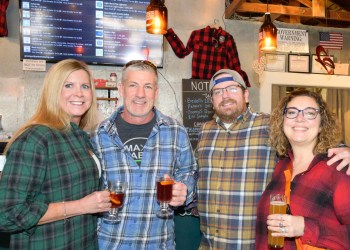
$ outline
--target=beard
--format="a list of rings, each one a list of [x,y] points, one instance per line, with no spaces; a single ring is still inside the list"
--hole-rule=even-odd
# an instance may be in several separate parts
[[[236,100],[232,99],[228,99],[230,100],[225,100],[220,103],[219,104],[217,108],[213,107],[214,110],[216,115],[219,117],[222,122],[226,123],[230,123],[234,122],[237,118],[239,116],[244,113],[244,112],[246,109],[246,104],[238,104]],[[234,106],[227,108],[226,109],[224,105],[227,103],[230,103],[235,104]]]

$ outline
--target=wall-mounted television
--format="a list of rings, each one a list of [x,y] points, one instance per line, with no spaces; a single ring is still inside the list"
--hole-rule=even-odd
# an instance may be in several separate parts
[[[84,61],[89,64],[116,65],[123,66],[127,61],[138,59],[151,61],[159,67],[163,67],[163,36],[147,34],[145,26],[145,20],[146,10],[149,0],[20,0],[21,24],[21,60],[28,59],[46,60],[48,62],[56,62],[68,58],[75,58]]]

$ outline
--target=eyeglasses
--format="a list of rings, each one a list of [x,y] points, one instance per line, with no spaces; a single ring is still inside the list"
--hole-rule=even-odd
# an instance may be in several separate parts
[[[224,90],[229,93],[237,93],[239,88],[244,89],[239,85],[231,85],[229,86],[228,86],[224,88],[220,88],[212,89],[211,92],[212,96],[222,96],[224,91]]]
[[[127,68],[132,65],[139,64],[144,64],[151,67],[155,72],[157,72],[157,68],[151,61],[145,60],[133,60],[129,61],[129,62],[125,64],[125,68]]]
[[[308,120],[312,120],[315,119],[320,111],[319,109],[311,108],[313,107],[308,107],[302,110],[300,110],[294,107],[288,107],[290,108],[285,108],[283,113],[286,118],[290,119],[294,119],[298,116],[301,111],[302,113],[304,118]]]

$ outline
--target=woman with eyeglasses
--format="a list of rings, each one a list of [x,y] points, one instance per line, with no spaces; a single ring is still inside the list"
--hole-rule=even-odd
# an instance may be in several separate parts
[[[327,165],[327,149],[337,146],[339,142],[340,134],[337,128],[335,118],[329,111],[325,102],[320,94],[306,90],[297,90],[282,99],[271,115],[270,128],[270,143],[281,157],[274,171],[272,179],[266,188],[259,202],[257,214],[256,235],[256,249],[269,249],[268,242],[268,230],[272,230],[272,237],[284,236],[284,250],[291,249],[303,249],[306,245],[317,247],[321,249],[350,249],[350,208],[348,200],[350,196],[350,177],[334,168],[338,162],[331,166]],[[287,198],[287,214],[269,214],[270,195],[276,193],[286,194]]]

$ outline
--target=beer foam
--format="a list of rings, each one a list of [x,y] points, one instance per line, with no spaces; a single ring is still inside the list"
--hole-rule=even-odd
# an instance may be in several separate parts
[[[270,203],[271,205],[280,206],[285,206],[286,204],[286,202],[282,201],[271,201]]]

